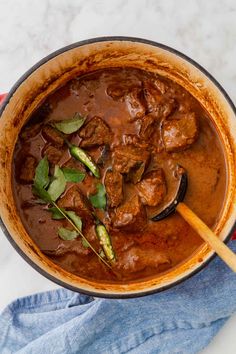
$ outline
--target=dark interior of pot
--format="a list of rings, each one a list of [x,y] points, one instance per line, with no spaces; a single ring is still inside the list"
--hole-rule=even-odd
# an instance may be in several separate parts
[[[81,45],[66,51],[47,61],[37,68],[17,87],[3,113],[1,123],[2,156],[4,156],[1,173],[5,183],[2,189],[1,214],[12,241],[35,267],[54,280],[74,289],[109,296],[140,294],[165,288],[188,276],[210,257],[212,252],[177,213],[160,222],[155,222],[150,219],[172,199],[177,187],[176,166],[181,164],[188,173],[189,185],[185,201],[224,240],[232,227],[235,213],[233,202],[235,196],[233,162],[235,146],[233,142],[232,128],[234,114],[226,99],[213,83],[202,72],[180,57],[164,49],[145,44],[125,41],[109,41]],[[57,180],[56,171],[67,173],[67,180],[63,190],[54,200],[60,208],[80,218],[85,241],[72,226],[66,215],[55,216],[48,203],[39,204],[40,195],[32,191],[37,165],[46,158],[48,163],[50,183]],[[93,162],[96,170],[74,155],[71,146],[78,146]],[[77,130],[65,130],[65,123],[77,118],[77,122],[86,117]],[[48,186],[44,187],[49,191],[55,187]],[[71,172],[78,174],[71,179]]]

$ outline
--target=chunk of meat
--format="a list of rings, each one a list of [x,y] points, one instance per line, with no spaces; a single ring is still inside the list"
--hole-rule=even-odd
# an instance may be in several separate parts
[[[139,137],[144,140],[149,140],[154,132],[154,131],[156,124],[156,118],[151,114],[147,114],[149,115],[144,116],[141,121],[141,124],[139,132]]]
[[[189,113],[185,114],[180,114],[174,119],[169,120],[165,120],[162,127],[162,136],[164,145],[167,152],[180,151],[186,149],[195,142],[198,136],[199,131],[197,121],[194,113]]]
[[[160,204],[163,200],[166,193],[166,184],[165,179],[164,172],[160,167],[159,169],[148,172],[144,177],[136,186],[139,195],[143,204],[145,205],[152,206],[156,206]]]
[[[113,166],[115,170],[123,174],[126,174],[128,178],[132,181],[137,182],[141,179],[142,175],[148,164],[150,159],[150,153],[142,148],[131,145],[123,145],[116,147],[112,155],[113,162]],[[140,175],[136,179],[137,174]]]
[[[44,254],[50,257],[59,257],[66,256],[67,254],[72,252],[78,255],[87,255],[91,253],[91,251],[89,248],[85,248],[82,243],[78,238],[76,244],[75,242],[61,241],[61,242],[56,249],[48,250],[42,250]]]
[[[123,198],[123,179],[122,175],[118,172],[110,170],[109,169],[106,173],[104,182],[105,184],[106,191],[108,198],[108,202],[110,207],[116,207],[122,202]]]
[[[144,95],[146,102],[147,108],[149,113],[151,113],[160,119],[165,118],[166,118],[173,113],[177,106],[177,102],[174,98],[170,98],[163,96],[160,90],[152,84],[149,82],[145,82],[143,92],[144,90]]]
[[[135,146],[145,150],[149,147],[150,147],[148,142],[143,140],[144,139],[140,139],[140,137],[135,134],[123,134],[122,138],[124,145],[135,145]]]
[[[32,183],[35,175],[35,171],[37,164],[37,163],[36,159],[32,156],[26,156],[22,165],[21,164],[19,179],[20,177],[20,181],[24,183]]]
[[[116,228],[121,228],[126,231],[134,232],[138,232],[143,230],[145,228],[146,224],[146,211],[139,198],[136,194],[129,200],[120,206],[116,209],[112,218],[113,227]]]
[[[146,109],[144,100],[142,96],[142,92],[140,88],[134,88],[126,95],[125,100],[127,107],[131,117],[130,119],[131,121],[144,116],[145,114]]]
[[[74,185],[66,191],[66,193],[59,199],[58,204],[59,207],[72,211],[75,211],[82,219],[82,221],[89,221],[89,222],[93,221],[92,210],[93,212],[93,210],[89,202],[80,189],[77,185]]]
[[[170,265],[171,262],[170,259],[166,253],[155,250],[157,249],[151,248],[134,246],[121,253],[117,259],[116,265],[117,269],[130,272],[137,272],[142,270],[148,267],[157,268],[161,265]]]
[[[21,134],[20,133],[20,137],[24,140],[27,140],[33,138],[37,135],[38,135],[41,129],[41,124],[39,123],[35,124],[32,124],[24,128]]]
[[[170,116],[170,115],[174,113],[178,106],[178,105],[177,101],[173,98],[164,98],[162,101],[160,106],[159,109],[156,114],[160,116],[162,118],[166,118]]]
[[[112,133],[109,126],[99,117],[95,117],[91,119],[79,130],[79,135],[82,139],[80,146],[83,148],[87,148],[101,145],[106,144],[110,144],[112,137]]]
[[[192,108],[191,110],[192,102],[187,100],[183,100],[183,101],[179,103],[179,107],[178,111],[181,113],[187,113],[191,112]]]
[[[152,80],[152,83],[154,87],[158,89],[161,93],[161,94],[165,94],[168,88],[167,84],[160,80],[161,79],[155,78],[157,79]]]
[[[144,141],[143,141],[135,134],[124,134],[122,137],[122,138],[124,145],[136,145],[134,146],[142,148],[146,149],[148,147],[148,143]]]
[[[75,185],[70,188],[67,191],[59,200],[58,202],[58,206],[69,210],[80,211],[87,212],[85,213],[89,213],[93,210],[89,203],[87,199],[83,194],[80,189],[77,185]]]
[[[86,170],[85,166],[79,161],[72,157],[63,164],[63,167],[65,167],[73,169],[79,170],[83,172],[87,171]]]
[[[163,96],[160,90],[154,86],[151,82],[147,81],[145,81],[143,85],[143,90],[144,96],[146,103],[148,111],[149,112],[157,111],[156,110],[157,108],[160,104],[163,98]]]
[[[88,153],[92,158],[95,163],[99,165],[104,165],[104,164],[107,160],[109,157],[110,153],[110,149],[109,145],[105,144],[107,145],[102,145],[97,147],[91,148],[87,150]]]
[[[99,86],[99,81],[95,79],[85,79],[81,77],[75,79],[73,79],[70,84],[70,91],[76,96],[80,96],[80,92],[81,88],[85,89],[86,90],[86,94],[89,98],[93,98],[94,96],[94,92]]]
[[[42,152],[42,153],[43,156],[47,156],[48,160],[50,163],[55,165],[58,164],[58,163],[62,157],[64,153],[64,150],[61,148],[56,147],[50,144],[48,145],[46,145]]]
[[[42,134],[45,139],[53,145],[57,146],[58,147],[62,147],[64,144],[64,139],[61,133],[59,132],[51,126],[49,125],[45,125],[42,129]]]
[[[139,137],[135,134],[123,134],[122,139],[124,144],[127,145],[133,145],[138,146],[140,141]]]
[[[107,88],[106,92],[108,96],[115,100],[119,100],[124,97],[124,96],[127,92],[127,85],[123,84],[124,85],[117,83],[113,83],[115,84],[110,84]]]

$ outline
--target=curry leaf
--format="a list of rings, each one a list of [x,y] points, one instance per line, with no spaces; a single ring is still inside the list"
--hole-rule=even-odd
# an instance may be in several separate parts
[[[99,254],[102,258],[106,258],[104,251],[101,249],[99,252]]]
[[[67,228],[60,227],[58,230],[58,234],[61,239],[66,240],[72,240],[76,239],[78,235],[77,231],[73,230],[65,229]]]
[[[50,184],[48,189],[48,193],[53,201],[56,201],[65,190],[66,186],[66,180],[62,171],[59,167],[59,166],[56,165],[55,167],[54,174],[54,178],[52,182]]]
[[[56,122],[53,124],[56,129],[66,134],[70,134],[75,132],[79,130],[84,123],[85,122],[85,118],[83,117],[78,113],[76,113],[72,119],[68,119],[57,122]]]
[[[49,165],[47,157],[46,156],[42,159],[41,159],[36,168],[35,173],[34,182],[34,186],[37,186],[37,188],[46,188],[49,183]]]
[[[74,231],[69,230],[64,228],[59,228],[58,232],[59,236],[65,240],[71,240],[75,239],[78,235],[78,232],[74,230]],[[63,211],[72,221],[78,229],[79,230],[81,231],[82,229],[82,221],[80,217],[73,211],[64,211],[63,209]],[[89,245],[88,246],[89,248]]]
[[[67,211],[65,212],[67,216],[71,219],[77,228],[81,231],[82,229],[82,221],[80,217],[73,211]]]
[[[103,259],[93,246],[87,239],[75,224],[75,222],[71,221],[73,220],[69,218],[68,213],[69,212],[65,212],[64,209],[60,208],[53,200],[52,202],[53,206],[59,210],[71,224],[75,230],[82,238],[82,239],[86,240],[90,248],[94,253],[108,268],[112,269],[111,265],[104,259]],[[68,233],[64,231],[60,231],[61,236],[59,237],[67,237],[68,235]],[[72,215],[75,213],[73,212],[71,213],[74,213],[70,215]],[[78,221],[77,224],[78,225],[79,225]],[[58,229],[58,233],[59,235],[59,231]],[[69,231],[71,231],[70,229]]]
[[[65,216],[55,207],[50,207],[52,208],[48,208],[47,210],[52,213],[52,219],[57,220],[65,219]],[[62,211],[65,212],[64,209],[61,208]]]
[[[33,204],[36,205],[44,205],[45,203],[45,201],[41,199],[37,199],[33,201]],[[34,193],[34,188],[36,187],[32,187],[33,191],[33,194],[37,195],[37,194],[36,190]]]
[[[104,209],[105,209],[106,205],[106,191],[104,185],[102,183],[98,183],[100,184],[97,184],[97,193],[95,195],[91,195],[89,198],[90,201],[95,208]]]
[[[52,199],[48,192],[42,187],[39,186],[35,184],[32,186],[32,190],[33,194],[37,195],[40,199],[46,203],[51,203],[52,201]]]
[[[90,248],[90,246],[86,240],[82,238],[82,244],[84,248]]]
[[[81,171],[71,168],[64,167],[66,168],[62,168],[63,173],[65,178],[67,182],[82,182],[85,177],[85,173]]]

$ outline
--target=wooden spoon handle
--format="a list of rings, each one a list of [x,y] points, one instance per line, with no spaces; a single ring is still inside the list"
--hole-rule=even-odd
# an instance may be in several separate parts
[[[190,209],[189,209],[187,205],[183,203],[179,203],[176,208],[179,213],[191,226],[202,238],[203,240],[207,242],[223,261],[236,273],[236,255],[225,245],[223,241],[221,241],[203,221]]]

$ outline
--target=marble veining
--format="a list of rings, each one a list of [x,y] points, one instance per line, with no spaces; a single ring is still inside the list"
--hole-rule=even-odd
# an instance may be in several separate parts
[[[149,39],[169,45],[183,52],[204,66],[223,86],[236,104],[236,0],[188,0],[85,0],[0,0],[0,92],[7,92],[20,76],[29,68],[44,56],[61,47],[80,40],[94,37],[110,35],[123,35],[141,37]],[[55,288],[57,286],[45,279],[24,262],[0,232],[0,279],[1,283],[0,302],[0,308],[4,307],[7,303],[17,297],[39,291]],[[234,316],[206,350],[204,354],[232,354],[236,352],[236,342],[234,332],[236,317]]]

